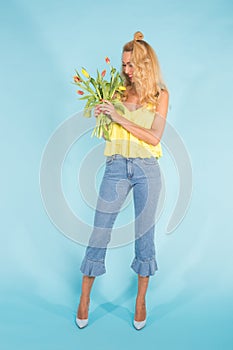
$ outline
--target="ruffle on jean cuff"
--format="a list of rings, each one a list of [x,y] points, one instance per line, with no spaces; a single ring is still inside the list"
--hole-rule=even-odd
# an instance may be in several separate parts
[[[150,276],[154,275],[156,270],[158,270],[157,264],[155,259],[153,257],[151,260],[145,261],[140,260],[136,258],[134,258],[131,267],[136,273],[144,277],[146,276]]]
[[[81,265],[80,269],[83,274],[89,276],[93,276],[93,277],[101,275],[105,273],[106,271],[104,263],[104,261],[96,261],[90,260],[85,257]]]

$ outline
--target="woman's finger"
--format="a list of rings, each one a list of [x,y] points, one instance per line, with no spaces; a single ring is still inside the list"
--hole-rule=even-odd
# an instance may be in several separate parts
[[[94,115],[97,116],[101,113],[101,110],[99,105],[97,105],[94,110]]]
[[[107,105],[111,105],[112,107],[112,103],[111,102],[107,100],[103,100],[105,104],[106,102]]]

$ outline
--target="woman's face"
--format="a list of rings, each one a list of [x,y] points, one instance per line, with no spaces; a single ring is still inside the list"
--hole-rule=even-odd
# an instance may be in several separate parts
[[[132,53],[130,52],[125,51],[124,53],[123,51],[122,60],[122,64],[123,72],[129,77],[130,81],[132,81],[133,75],[133,70],[134,70],[133,66],[131,62],[131,57]]]

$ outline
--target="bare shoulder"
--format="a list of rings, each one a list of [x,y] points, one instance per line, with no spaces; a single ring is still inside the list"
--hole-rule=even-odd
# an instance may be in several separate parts
[[[168,101],[169,97],[169,92],[167,90],[163,89],[162,88],[158,101],[159,99],[159,103],[162,99],[164,101]]]

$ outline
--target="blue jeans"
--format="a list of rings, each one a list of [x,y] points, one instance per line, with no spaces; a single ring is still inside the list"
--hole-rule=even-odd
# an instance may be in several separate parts
[[[93,230],[89,241],[85,256],[82,262],[80,270],[84,275],[91,276],[98,276],[106,273],[105,264],[105,259],[107,246],[110,241],[112,228],[122,205],[131,189],[133,189],[133,193],[135,217],[135,256],[131,266],[134,271],[142,276],[148,276],[153,275],[158,268],[155,257],[154,235],[156,210],[162,185],[160,169],[158,161],[155,157],[147,158],[125,158],[120,155],[116,154],[112,156],[107,156],[106,161],[105,171],[100,188],[95,214]]]

